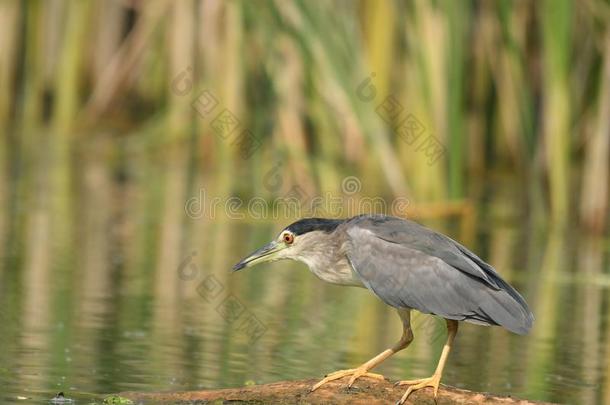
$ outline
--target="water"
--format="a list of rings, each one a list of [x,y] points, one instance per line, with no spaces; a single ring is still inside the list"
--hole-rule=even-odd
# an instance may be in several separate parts
[[[315,278],[303,265],[287,262],[272,263],[232,274],[228,271],[242,256],[264,243],[288,221],[253,221],[192,218],[184,214],[184,197],[179,193],[127,188],[102,179],[99,187],[86,183],[76,201],[73,221],[65,228],[55,222],[52,196],[44,195],[13,206],[14,217],[2,227],[0,288],[0,400],[5,403],[45,404],[60,390],[81,405],[107,394],[124,391],[193,390],[323,376],[330,371],[357,366],[394,343],[402,333],[397,315],[365,290],[327,285]],[[537,319],[531,334],[523,338],[501,329],[462,324],[442,382],[460,387],[539,400],[579,404],[610,403],[608,360],[610,353],[609,244],[607,239],[589,239],[576,233],[564,236],[515,221],[480,221],[476,237],[467,244],[498,268],[527,298]],[[444,322],[430,316],[414,315],[415,341],[409,348],[382,364],[377,370],[394,380],[428,376],[434,370],[444,339]],[[464,238],[449,225],[434,222],[457,238]],[[98,184],[97,171],[87,172]]]

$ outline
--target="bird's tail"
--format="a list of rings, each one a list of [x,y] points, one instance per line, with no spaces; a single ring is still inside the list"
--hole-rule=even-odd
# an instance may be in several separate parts
[[[471,317],[465,320],[476,323],[499,325],[517,334],[524,335],[531,329],[534,319],[534,317],[523,297],[512,287],[498,277],[498,283],[501,289],[497,290],[486,289],[486,297],[480,301],[480,306],[478,311]]]

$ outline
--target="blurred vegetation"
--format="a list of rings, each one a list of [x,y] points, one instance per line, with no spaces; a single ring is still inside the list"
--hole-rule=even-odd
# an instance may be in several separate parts
[[[466,218],[458,238],[499,269],[526,297],[538,319],[531,338],[521,340],[500,330],[465,326],[448,382],[461,382],[474,389],[504,391],[540,399],[584,403],[610,402],[610,374],[603,360],[610,351],[610,323],[607,319],[610,120],[610,5],[607,0],[475,1],[274,1],[0,0],[0,305],[1,381],[12,387],[58,388],[58,375],[67,376],[63,390],[74,381],[97,392],[168,387],[168,380],[184,372],[184,389],[203,383],[216,386],[310,376],[325,368],[353,366],[393,343],[401,327],[389,310],[364,291],[327,286],[290,264],[231,277],[226,269],[287,222],[215,221],[185,216],[185,204],[205,187],[208,197],[282,197],[297,186],[308,196],[343,195],[342,179],[357,175],[362,186],[355,196],[408,197],[408,216],[434,218],[458,215]],[[268,334],[254,346],[222,319],[196,288],[206,274],[212,274],[268,326]],[[442,345],[417,338],[405,361],[386,365],[393,376],[422,376],[432,370]],[[230,136],[215,130],[216,117],[225,109],[241,123]],[[405,115],[415,119],[425,131],[417,140],[402,133]],[[442,156],[433,162],[422,142],[432,136],[442,144]],[[178,270],[192,259],[200,270],[197,280],[181,280]],[[404,110],[386,121],[380,116],[391,99]],[[479,240],[467,240],[480,212]],[[606,238],[582,238],[572,224]],[[242,143],[244,128],[254,137]],[[92,363],[100,377],[91,378]]]
[[[607,229],[610,134],[610,6],[606,0],[588,0],[576,3],[566,0],[526,1],[315,1],[124,1],[4,1],[0,3],[0,120],[2,127],[2,166],[4,174],[28,175],[29,163],[43,155],[53,163],[49,176],[58,214],[69,209],[61,200],[75,184],[73,167],[77,150],[106,137],[125,137],[141,148],[154,148],[156,160],[178,154],[190,166],[212,175],[224,192],[266,196],[283,191],[264,189],[261,178],[279,160],[287,177],[310,193],[339,190],[341,176],[356,174],[366,186],[366,195],[405,196],[418,203],[484,198],[481,179],[512,173],[520,180],[514,190],[516,202],[561,226],[574,218],[596,233]],[[206,88],[254,135],[260,148],[246,160],[234,143],[215,135],[208,118],[201,117],[191,104]],[[396,98],[445,148],[442,158],[432,165],[421,147],[402,141],[393,122],[387,126],[375,111],[388,95]],[[370,78],[377,96],[366,101],[358,93],[358,85]],[[182,156],[178,145],[188,145],[189,152]],[[110,151],[109,160],[121,158]]]

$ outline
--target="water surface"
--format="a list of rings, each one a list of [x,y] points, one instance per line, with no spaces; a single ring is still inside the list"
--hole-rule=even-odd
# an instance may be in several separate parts
[[[35,199],[14,203],[15,216],[25,218],[20,227],[10,222],[4,225],[0,272],[0,401],[43,404],[60,391],[80,403],[88,403],[98,395],[123,391],[194,390],[322,376],[330,371],[357,366],[391,345],[400,337],[400,323],[396,314],[365,290],[327,285],[310,274],[303,264],[278,262],[231,274],[228,269],[241,257],[276,234],[289,220],[265,221],[194,218],[184,214],[184,196],[160,193],[162,204],[148,194],[126,189],[120,183],[106,187],[85,187],[69,228],[51,227],[54,220],[46,205]],[[608,240],[556,233],[528,225],[516,217],[510,220],[487,220],[486,207],[474,238],[464,242],[494,266],[524,294],[537,318],[530,336],[517,336],[499,328],[462,324],[442,382],[460,387],[534,399],[579,404],[610,403],[608,361],[610,346]],[[445,336],[444,322],[432,316],[414,315],[415,340],[409,348],[382,364],[377,370],[394,380],[428,376],[434,370]],[[437,221],[432,224],[463,240],[456,228]]]

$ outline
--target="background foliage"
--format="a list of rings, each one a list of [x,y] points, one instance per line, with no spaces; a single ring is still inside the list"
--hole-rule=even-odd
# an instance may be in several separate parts
[[[524,294],[537,319],[529,337],[516,337],[501,329],[462,325],[443,382],[473,389],[568,403],[610,403],[610,317],[609,287],[610,4],[607,0],[467,1],[148,0],[0,0],[0,347],[0,401],[15,402],[16,396],[34,397],[38,404],[63,390],[72,396],[132,390],[194,389],[303,378],[357,365],[394,343],[401,331],[394,313],[365,291],[325,285],[296,264],[284,263],[230,275],[230,266],[295,218],[289,217],[257,219],[245,212],[237,221],[221,208],[214,219],[196,209],[211,198],[274,201],[297,191],[308,200],[316,196],[409,200],[405,215],[423,221],[461,241],[491,264]],[[392,379],[421,377],[433,371],[442,346],[445,326],[434,317],[420,316],[413,346],[379,368]],[[264,335],[254,341],[218,309],[228,296],[263,324]],[[205,281],[214,280],[218,296],[205,295]]]
[[[261,178],[279,160],[284,174],[309,192],[337,191],[341,176],[353,173],[363,180],[366,195],[406,195],[421,203],[484,198],[482,180],[510,173],[516,180],[510,199],[561,226],[570,218],[597,232],[607,229],[609,169],[610,71],[610,7],[605,0],[569,1],[337,1],[226,1],[186,2],[5,1],[1,3],[0,112],[3,174],[29,175],[30,160],[45,155],[55,164],[51,186],[58,198],[73,188],[79,174],[68,170],[79,150],[106,138],[121,138],[140,148],[154,148],[159,160],[186,144],[190,150],[183,163],[213,177],[227,192],[269,196]],[[209,117],[203,117],[190,105],[206,89],[257,138],[257,151],[245,160],[236,146],[214,134]],[[385,123],[374,110],[390,95],[446,147],[442,159],[433,165],[417,145],[405,142],[396,131],[396,122]],[[375,88],[373,100],[363,100],[357,89],[367,78]],[[120,166],[116,152],[107,157]]]

